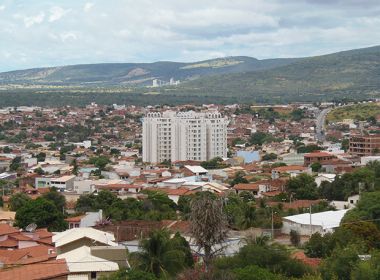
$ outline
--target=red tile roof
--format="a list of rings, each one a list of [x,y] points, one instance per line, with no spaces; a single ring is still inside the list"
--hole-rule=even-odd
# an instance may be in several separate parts
[[[55,260],[53,261],[49,261],[35,264],[18,266],[18,267],[0,270],[0,279],[5,280],[23,280],[27,279],[30,280],[51,279],[55,277],[59,277],[68,275],[69,271],[65,260]]]
[[[299,260],[305,264],[310,266],[314,268],[318,267],[321,262],[321,259],[319,258],[310,258],[305,255],[303,251],[299,251],[292,254],[292,257],[298,260]]]
[[[307,170],[307,168],[303,166],[297,165],[291,165],[287,166],[283,166],[274,168],[273,170],[278,172],[282,172],[297,171],[302,171]]]
[[[255,183],[242,183],[234,185],[233,189],[238,190],[253,190],[258,191],[259,189],[259,184]]]
[[[81,221],[81,219],[85,217],[85,215],[81,215],[79,216],[67,218],[64,220],[70,223],[71,222],[75,222],[77,223]]]
[[[16,233],[20,231],[19,230],[7,224],[0,224],[0,236],[3,235],[7,235],[12,233]]]
[[[333,156],[333,155],[327,152],[313,152],[311,153],[305,154],[304,157],[324,157]]]

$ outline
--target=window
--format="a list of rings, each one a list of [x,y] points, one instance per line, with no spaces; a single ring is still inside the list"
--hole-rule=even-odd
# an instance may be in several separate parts
[[[97,273],[95,272],[91,272],[90,278],[92,279],[96,279],[97,277],[96,278]]]

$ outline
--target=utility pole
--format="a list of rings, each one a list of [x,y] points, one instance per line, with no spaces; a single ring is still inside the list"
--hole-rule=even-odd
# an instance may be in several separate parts
[[[271,208],[271,226],[272,240],[274,239],[274,217],[273,208]]]
[[[310,238],[312,235],[312,205],[310,205]]]

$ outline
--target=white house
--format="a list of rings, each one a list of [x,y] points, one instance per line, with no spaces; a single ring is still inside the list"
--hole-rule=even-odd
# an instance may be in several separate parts
[[[313,214],[307,213],[296,215],[283,217],[283,226],[281,232],[285,234],[290,234],[291,230],[297,231],[300,235],[310,235],[314,233],[318,232],[323,235],[329,232],[333,232],[335,228],[339,227],[341,221],[344,216],[348,210],[346,208],[345,210],[331,211],[327,211]]]
[[[315,182],[319,188],[320,186],[323,181],[332,182],[333,182],[336,176],[336,174],[323,173],[319,173],[318,176],[315,177]]]

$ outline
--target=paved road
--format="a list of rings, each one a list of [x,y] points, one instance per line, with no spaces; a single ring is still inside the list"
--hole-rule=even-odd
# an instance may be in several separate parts
[[[323,109],[319,114],[316,119],[316,132],[315,136],[316,140],[323,142],[325,140],[324,127],[326,115],[333,109],[331,108],[325,108],[327,109]]]

